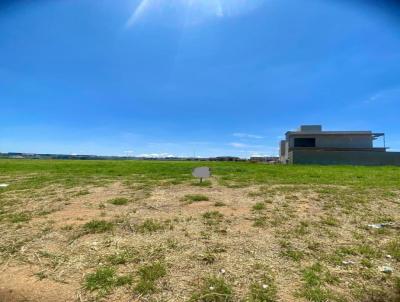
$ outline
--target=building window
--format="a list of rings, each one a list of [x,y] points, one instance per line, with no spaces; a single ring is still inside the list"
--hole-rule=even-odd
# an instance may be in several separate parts
[[[295,138],[294,141],[294,147],[315,147],[316,145],[316,139],[314,138]]]

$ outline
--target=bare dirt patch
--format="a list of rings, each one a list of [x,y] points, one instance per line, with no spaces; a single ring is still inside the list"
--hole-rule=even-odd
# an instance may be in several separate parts
[[[34,275],[37,269],[24,265],[14,266],[0,267],[0,301],[9,302],[53,302],[57,301],[64,302],[76,301],[75,290],[74,286],[70,284],[63,284],[48,280],[40,280]]]

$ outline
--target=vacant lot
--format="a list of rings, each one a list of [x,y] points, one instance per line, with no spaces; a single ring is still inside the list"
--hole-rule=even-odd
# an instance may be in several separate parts
[[[392,167],[368,167],[271,166],[249,163],[138,162],[106,161],[52,161],[0,160],[0,182],[10,185],[0,189],[0,301],[201,301],[208,302],[249,301],[400,301],[400,169]],[[200,184],[191,177],[191,168],[208,164],[215,174],[210,181]]]

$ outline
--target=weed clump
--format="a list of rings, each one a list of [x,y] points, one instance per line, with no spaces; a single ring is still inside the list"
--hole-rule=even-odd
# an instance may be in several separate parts
[[[328,216],[322,219],[321,222],[323,224],[328,226],[332,226],[334,227],[339,226],[339,224],[338,220],[334,217],[330,215],[328,215]]]
[[[155,292],[156,288],[156,281],[165,276],[166,274],[166,265],[160,262],[156,262],[156,263],[145,265],[140,268],[138,273],[140,277],[139,281],[135,287],[135,291],[140,294],[144,295],[149,294]]]
[[[261,211],[265,209],[265,203],[261,202],[257,202],[259,203],[254,204],[252,208],[253,211]]]
[[[90,194],[89,190],[85,189],[83,190],[81,190],[77,192],[74,196],[77,197],[86,195]]]
[[[207,211],[209,212],[205,212],[202,216],[205,224],[210,226],[219,224],[222,220],[223,218],[223,214],[218,211]]]
[[[250,287],[250,292],[246,301],[247,302],[273,302],[277,301],[277,288],[272,278],[270,278],[264,275],[261,281],[262,282],[253,282]]]
[[[115,198],[110,200],[109,199],[108,203],[118,206],[120,206],[125,205],[129,203],[129,200],[126,198]]]
[[[334,297],[330,290],[325,287],[326,282],[331,284],[337,282],[337,279],[333,277],[330,273],[325,271],[323,267],[320,263],[315,263],[315,264],[307,268],[302,271],[302,278],[304,282],[303,288],[299,291],[299,296],[303,297],[310,301],[321,302],[329,301]]]
[[[21,212],[23,213],[18,213],[12,214],[9,216],[9,220],[13,223],[20,223],[29,221],[32,218],[30,214]]]
[[[203,284],[199,291],[193,294],[190,300],[192,302],[229,302],[233,301],[233,293],[231,285],[227,284],[225,280],[221,278],[215,277],[211,277],[204,279]]]
[[[255,227],[259,227],[261,228],[266,226],[267,224],[267,217],[263,215],[261,215],[259,216],[254,218],[253,226]]]
[[[216,256],[210,251],[206,251],[206,253],[200,255],[200,260],[206,264],[211,264],[215,262],[216,260]]]
[[[107,259],[108,262],[113,265],[122,265],[130,262],[134,260],[135,258],[135,253],[129,250],[125,250],[125,251],[113,254],[108,256]]]
[[[304,253],[303,252],[292,247],[293,246],[289,243],[291,242],[283,241],[281,242],[280,243],[282,249],[281,254],[281,255],[286,257],[296,262],[300,262],[304,257]]]
[[[164,230],[167,228],[168,224],[169,223],[163,222],[165,223],[152,219],[147,219],[142,223],[140,224],[135,226],[136,231],[143,234],[148,233],[152,233]],[[172,227],[172,225],[169,226]]]
[[[92,220],[84,225],[83,227],[86,232],[89,233],[93,234],[98,233],[104,233],[113,230],[114,226],[113,223],[102,220]]]
[[[195,202],[206,201],[210,200],[209,199],[207,196],[199,194],[189,194],[184,196],[183,201],[187,203],[187,204],[191,204]]]
[[[398,261],[400,261],[400,240],[393,240],[388,243],[386,247],[386,251],[395,259]]]
[[[110,267],[99,268],[96,272],[87,275],[85,279],[85,289],[91,291],[97,291],[101,297],[109,293],[116,287],[128,285],[132,283],[132,276],[128,275],[124,276],[117,276],[115,269]]]

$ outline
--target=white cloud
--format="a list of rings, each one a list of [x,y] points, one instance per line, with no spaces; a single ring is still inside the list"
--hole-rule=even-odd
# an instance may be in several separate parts
[[[233,136],[240,138],[258,139],[260,139],[264,138],[263,136],[259,135],[244,133],[233,133]]]
[[[250,147],[246,144],[245,144],[237,142],[231,142],[233,143],[229,143],[229,145],[235,148],[243,148]]]
[[[380,91],[376,93],[369,98],[363,103],[367,104],[375,104],[373,103],[382,104],[394,102],[399,100],[400,94],[400,88],[392,88],[394,89],[389,89]]]
[[[220,18],[238,15],[245,13],[254,9],[266,1],[264,0],[141,0],[129,19],[126,24],[127,27],[130,27],[147,15],[158,10],[162,12],[175,12],[180,11],[194,20],[191,21],[212,17]]]
[[[167,158],[176,157],[175,155],[167,153],[152,153],[150,154],[142,154],[138,155],[139,157],[150,158]]]
[[[271,155],[259,153],[251,153],[250,157],[268,157],[273,155]]]

